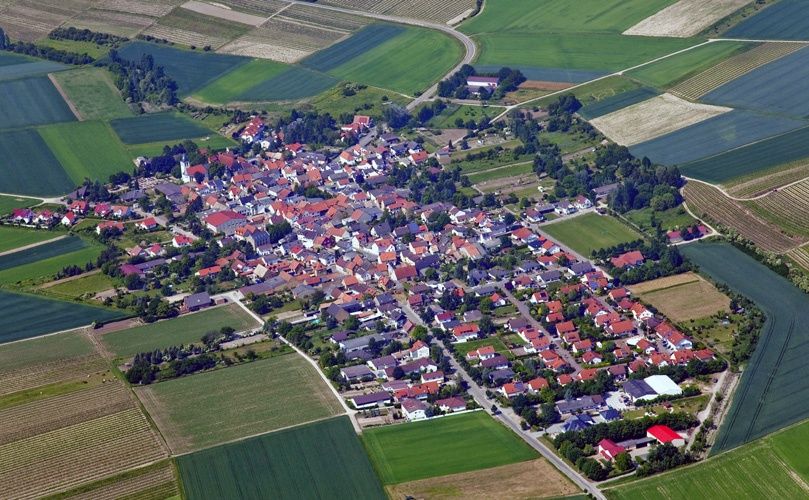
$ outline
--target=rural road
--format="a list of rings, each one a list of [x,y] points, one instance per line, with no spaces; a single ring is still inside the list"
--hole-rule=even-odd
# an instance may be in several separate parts
[[[521,428],[515,414],[512,418],[513,413],[510,408],[505,408],[493,417],[508,427],[565,475],[580,488],[599,500],[607,500],[597,486],[582,476],[553,451],[529,433]],[[475,382],[457,362],[445,346],[441,342],[436,342],[442,349],[443,354],[449,361],[454,371],[459,374],[466,384],[469,393],[477,403],[488,412],[496,402],[486,396],[486,391]],[[418,325],[425,324],[405,300],[401,300],[400,305],[410,321]]]
[[[62,235],[54,238],[20,247],[13,248],[13,249],[2,252],[0,252],[0,256],[3,256],[31,249],[48,243],[52,243],[65,238],[69,235]]]
[[[376,19],[384,21],[421,27],[437,30],[447,34],[458,40],[464,46],[465,54],[461,61],[441,79],[446,79],[457,71],[465,64],[471,64],[477,54],[477,46],[471,38],[448,25],[410,18],[380,14],[316,3],[294,0],[290,0],[290,4],[296,4],[364,17]],[[439,83],[435,83],[414,100],[406,106],[409,111],[434,97]]]

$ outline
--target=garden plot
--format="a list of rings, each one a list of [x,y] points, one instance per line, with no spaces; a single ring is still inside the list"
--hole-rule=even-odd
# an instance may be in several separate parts
[[[680,0],[624,31],[624,35],[671,37],[680,37],[684,38],[696,35],[717,21],[729,15],[750,2],[750,0]]]
[[[759,67],[788,55],[806,46],[804,43],[764,43],[750,50],[732,57],[682,82],[671,89],[671,93],[690,100],[697,100],[711,91],[752,71]]]
[[[191,0],[180,6],[184,9],[217,18],[253,26],[259,26],[264,23],[267,19],[266,17],[258,16],[237,11],[230,8],[212,4],[195,0]]]
[[[731,111],[730,108],[708,105],[691,103],[675,96],[667,93],[592,120],[591,124],[608,137],[617,143],[623,145],[632,145],[647,141],[670,133]]]

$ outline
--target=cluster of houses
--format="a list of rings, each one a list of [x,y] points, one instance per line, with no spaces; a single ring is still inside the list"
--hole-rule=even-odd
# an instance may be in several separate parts
[[[540,223],[546,221],[549,214],[553,214],[557,217],[562,217],[574,214],[578,212],[585,211],[593,208],[593,204],[591,200],[584,196],[580,195],[571,199],[566,199],[551,203],[538,203],[525,209],[522,214],[525,220],[532,223]]]

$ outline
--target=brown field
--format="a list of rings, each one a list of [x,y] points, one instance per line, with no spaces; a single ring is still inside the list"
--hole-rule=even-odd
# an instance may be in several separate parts
[[[184,0],[103,0],[94,8],[110,11],[115,11],[132,14],[138,14],[156,18],[166,15],[175,7],[180,4]]]
[[[802,244],[804,240],[785,233],[782,229],[763,219],[740,203],[729,198],[713,186],[690,180],[683,189],[683,194],[688,206],[694,214],[701,218],[706,217],[710,220],[715,221],[735,231],[746,239],[752,241],[762,249],[778,253],[783,253]]]
[[[785,254],[806,271],[809,271],[809,247],[805,247],[794,248]]]
[[[809,162],[802,160],[803,161],[794,162],[761,172],[757,172],[753,175],[737,179],[734,179],[733,183],[725,186],[726,191],[736,197],[755,197],[789,184],[809,178]]]
[[[634,145],[661,136],[731,111],[731,108],[701,104],[691,103],[673,95],[666,93],[591,120],[591,124],[612,140],[621,145]]]
[[[230,8],[226,8],[221,6],[195,0],[191,0],[183,4],[181,8],[213,17],[244,24],[252,26],[260,26],[268,19],[264,16],[258,16],[237,11]]]
[[[246,33],[251,28],[246,25],[209,16],[181,8],[176,8],[169,14],[160,18],[157,23],[145,30],[144,34],[166,39],[182,45],[202,47],[209,45],[215,49],[220,47]]]
[[[263,16],[268,17],[289,6],[289,3],[279,0],[220,0],[215,3],[226,5],[236,10]]]
[[[789,233],[804,237],[809,237],[809,180],[804,180],[780,189],[775,190],[756,200],[742,203],[764,219],[782,228]]]
[[[698,319],[710,316],[720,311],[729,311],[730,299],[719,291],[713,285],[694,273],[685,273],[685,274],[649,281],[628,287],[633,294],[657,309],[667,317],[675,322],[680,323],[694,319]]]
[[[554,91],[563,90],[570,87],[574,85],[573,83],[542,81],[528,80],[520,84],[519,88],[524,88],[542,90]]]
[[[340,30],[347,32],[352,32],[357,30],[368,24],[372,20],[353,15],[330,11],[315,7],[311,7],[306,5],[295,4],[286,9],[277,17],[316,27]]]
[[[132,37],[153,24],[157,19],[143,14],[92,8],[70,19],[67,24],[74,27],[118,35],[119,36]]]
[[[764,43],[750,50],[734,56],[682,82],[670,89],[671,93],[690,100],[696,100],[723,85],[746,74],[763,65],[785,56],[801,48],[806,47],[806,43],[782,43]]]
[[[579,492],[577,488],[544,459],[538,459],[531,461],[518,463],[471,472],[456,474],[392,485],[386,488],[391,498],[440,499],[458,498],[471,499],[518,499],[560,497],[569,495]]]
[[[280,16],[276,16],[257,28],[221,48],[220,52],[266,58],[288,63],[295,62],[348,36],[349,32],[332,29],[325,29],[287,20]]]
[[[35,0],[19,0],[8,7],[0,13],[0,24],[10,38],[15,40],[34,41],[44,36],[70,18],[92,6],[92,0],[68,0],[57,2],[51,2]]]
[[[731,14],[750,2],[750,0],[680,0],[650,16],[631,27],[622,34],[627,35],[673,37],[688,37],[696,35],[717,21]]]
[[[475,4],[474,0],[349,0],[326,0],[321,3],[355,10],[397,16],[447,23],[451,21],[458,22],[466,14],[470,13],[474,8]]]

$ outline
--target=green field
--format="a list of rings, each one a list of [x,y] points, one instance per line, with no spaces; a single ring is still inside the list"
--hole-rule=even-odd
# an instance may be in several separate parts
[[[20,247],[53,239],[61,235],[60,233],[45,231],[41,231],[11,226],[0,226],[0,252],[5,252]]]
[[[809,452],[809,424],[804,423],[774,435],[712,458],[704,462],[605,491],[609,499],[641,499],[645,500],[691,498],[731,499],[746,498],[805,498],[809,472],[806,457]]]
[[[184,377],[140,388],[136,391],[174,453],[194,450],[339,414],[343,411],[341,405],[311,365],[299,355],[293,353]]]
[[[809,297],[789,282],[742,252],[727,244],[713,243],[700,243],[682,247],[683,255],[698,265],[701,272],[743,294],[755,302],[767,316],[759,341],[743,373],[729,410],[718,433],[712,453],[719,453],[739,446],[809,417],[809,381],[804,377],[796,377],[804,368],[809,347],[803,334],[805,324],[809,324]]]
[[[560,2],[552,0],[539,0],[528,2],[508,0],[491,0],[482,13],[461,25],[461,30],[470,35],[478,42],[481,52],[476,63],[483,65],[617,71],[693,45],[696,41],[689,39],[637,37],[623,36],[621,32],[673,2],[673,0],[581,0],[574,2]]]
[[[0,192],[39,196],[53,196],[63,194],[71,190],[75,185],[37,131],[33,129],[0,131],[0,170],[4,175],[0,176]]]
[[[12,80],[30,77],[46,75],[49,73],[54,73],[68,69],[68,66],[51,61],[38,60],[32,58],[29,60],[23,60],[20,64],[8,65],[4,66],[0,65],[0,81],[7,80]]]
[[[130,329],[112,332],[103,336],[103,343],[118,356],[132,356],[138,353],[193,343],[199,343],[204,334],[210,331],[216,331],[227,326],[234,328],[237,332],[257,327],[255,320],[236,304],[213,308],[167,320],[161,321]]]
[[[125,148],[133,159],[139,156],[153,156],[162,154],[164,146],[176,144],[180,140],[168,140],[132,145],[126,145]],[[207,148],[210,150],[220,150],[237,145],[234,140],[212,132],[211,135],[204,138],[198,138],[193,140],[198,146]]]
[[[7,128],[14,128],[70,121],[74,121],[77,119],[47,76],[37,76],[28,78],[5,81],[0,81],[0,129]]]
[[[32,207],[40,203],[40,199],[15,196],[0,195],[0,216],[11,213],[13,209],[20,208],[27,208]]]
[[[492,170],[484,171],[471,174],[468,175],[469,180],[474,184],[501,178],[523,175],[533,172],[533,163],[522,163],[524,164],[510,166],[503,168],[496,168]]]
[[[100,272],[88,276],[47,287],[44,291],[49,294],[55,295],[62,298],[71,299],[80,297],[86,294],[93,294],[113,288],[116,284],[114,279]]]
[[[714,42],[699,47],[629,72],[625,75],[656,88],[665,89],[696,74],[709,68],[732,56],[752,48],[754,44],[742,42]]]
[[[105,120],[132,116],[132,113],[114,86],[110,73],[102,68],[84,67],[78,69],[56,73],[54,77],[84,120]]]
[[[465,125],[458,126],[456,122],[459,118],[464,124],[470,121],[479,122],[482,118],[487,117],[491,118],[502,112],[504,108],[496,107],[470,106],[468,105],[456,105],[450,104],[442,113],[430,120],[430,126],[440,128],[464,128]]]
[[[577,216],[542,226],[542,230],[547,233],[550,237],[571,248],[575,251],[585,256],[589,256],[593,251],[636,240],[642,237],[639,233],[612,217],[591,213]]]
[[[31,295],[12,293],[0,290],[0,308],[5,312],[4,328],[0,332],[0,343],[24,339],[87,325],[95,321],[107,321],[123,316],[120,312],[108,309],[43,298]],[[55,349],[61,353],[63,349],[60,342]],[[31,353],[32,357],[37,354]]]
[[[476,470],[529,460],[537,458],[537,453],[512,432],[484,412],[480,411],[461,415],[446,417],[434,420],[368,429],[362,435],[363,441],[374,465],[384,484],[393,484],[420,479]]]
[[[343,113],[368,115],[378,120],[383,118],[383,112],[388,103],[395,103],[404,107],[410,100],[399,94],[370,86],[357,90],[355,95],[347,96],[343,94],[343,86],[337,86],[313,98],[310,103],[315,109],[322,113],[329,113],[334,117],[338,117]]]
[[[57,40],[46,37],[37,41],[38,45],[81,54],[86,54],[96,59],[101,59],[109,53],[110,48],[96,44],[92,42],[73,40]]]
[[[652,229],[651,223],[652,215],[654,215],[655,219],[659,222],[662,228],[666,230],[680,229],[693,224],[696,220],[688,214],[686,210],[681,206],[662,211],[654,211],[650,208],[635,210],[626,213],[624,216],[633,223],[645,231]]]
[[[267,498],[280,499],[325,498],[384,499],[386,496],[360,443],[346,416],[271,433],[240,442],[221,446],[179,457],[177,461],[186,496],[190,500],[221,498]]]
[[[63,359],[87,356],[95,352],[94,347],[86,336],[76,332],[43,337],[29,340],[25,342],[18,342],[0,345],[0,372],[10,372],[33,365],[49,363]],[[0,292],[0,297],[5,296],[5,300],[13,299],[16,295]]]
[[[304,99],[320,94],[337,84],[338,80],[332,76],[299,66],[293,65],[286,70],[254,85],[235,98],[239,101],[260,102]]]
[[[213,104],[224,104],[236,100],[246,92],[256,86],[256,82],[270,79],[284,72],[288,67],[287,65],[269,60],[256,59],[234,68],[195,93],[192,97],[203,102]]]
[[[93,121],[52,125],[40,128],[39,132],[49,147],[73,181],[76,186],[80,184],[86,179],[99,180],[105,183],[111,174],[123,171],[131,172],[134,166],[130,155],[106,123]]]
[[[174,113],[158,113],[129,118],[114,119],[110,123],[116,133],[125,144],[140,144],[164,141],[178,141],[184,139],[190,139],[215,135],[211,130],[182,115]]]
[[[74,265],[83,266],[89,262],[94,262],[104,248],[100,244],[84,240],[74,236],[46,243],[22,252],[0,256],[0,284],[12,284],[22,282],[35,282],[53,276],[67,265]]]

